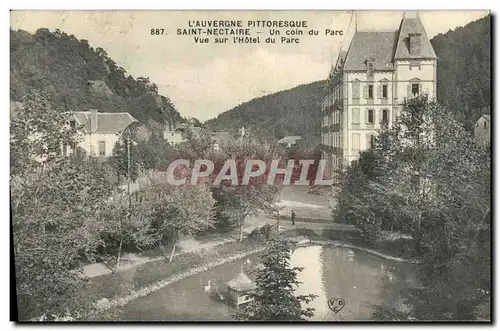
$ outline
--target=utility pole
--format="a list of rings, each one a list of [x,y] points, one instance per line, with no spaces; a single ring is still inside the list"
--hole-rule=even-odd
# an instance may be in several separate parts
[[[128,186],[128,192],[129,208],[129,212],[130,214],[131,200],[131,188],[130,183],[131,179],[130,174],[130,135],[127,135],[127,168]]]

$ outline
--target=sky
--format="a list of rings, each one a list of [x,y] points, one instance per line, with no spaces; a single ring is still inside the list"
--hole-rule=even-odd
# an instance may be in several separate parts
[[[359,11],[355,14],[351,11],[11,11],[11,28],[34,32],[41,27],[53,31],[57,28],[80,39],[87,39],[93,48],[102,47],[115,62],[134,77],[147,77],[158,86],[160,93],[169,97],[183,117],[195,117],[204,121],[254,98],[292,88],[299,85],[325,79],[340,49],[348,46],[356,25],[358,30],[397,30],[403,14],[416,16],[416,12],[388,11]],[[202,44],[194,42],[194,36],[177,35],[177,29],[188,29],[190,21],[241,20],[245,29],[248,21],[266,20],[281,21],[307,21],[307,27],[297,43],[289,44],[279,42],[288,28],[281,28],[275,44],[267,44],[263,41],[268,37],[270,28],[251,28],[252,37],[260,36],[260,44],[231,43],[217,44],[213,42]],[[487,11],[418,11],[419,15],[430,38],[488,15]],[[343,31],[343,35],[325,35],[326,29]],[[164,35],[151,35],[151,29],[164,29]],[[307,33],[312,29],[318,30],[318,35],[311,36]]]

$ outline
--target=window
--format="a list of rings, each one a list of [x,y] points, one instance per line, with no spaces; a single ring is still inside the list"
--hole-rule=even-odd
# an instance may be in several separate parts
[[[99,155],[102,156],[104,156],[106,154],[105,145],[105,141],[99,141],[98,146]]]
[[[484,129],[488,128],[487,127],[487,123],[485,121],[484,123]]]
[[[374,118],[375,116],[373,108],[368,110],[367,123],[372,124],[376,123],[375,122],[375,118]]]
[[[369,76],[373,76],[373,70],[374,66],[373,62],[368,62],[367,65],[367,75]]]
[[[417,96],[419,95],[419,84],[413,84],[412,83],[411,88],[412,95]]]
[[[356,133],[353,133],[352,136],[352,149],[355,150],[359,150],[359,148],[360,134]]]
[[[369,84],[368,87],[368,99],[373,99],[373,84]]]
[[[353,83],[352,87],[353,93],[352,91],[353,95],[352,98],[355,99],[359,99],[360,97],[360,87],[359,80],[355,80]]]
[[[373,134],[369,134],[368,137],[369,146],[370,148],[374,148],[375,144],[375,136]]]
[[[353,108],[352,111],[352,124],[358,124],[360,123],[359,112],[359,108]]]
[[[388,122],[388,109],[383,109],[382,112],[382,122],[383,124],[387,124]]]
[[[70,127],[73,129],[75,129],[76,125],[76,122],[73,120],[71,120],[70,123]]]
[[[386,99],[387,97],[388,99],[388,85],[384,84],[383,86],[382,84],[382,98]]]

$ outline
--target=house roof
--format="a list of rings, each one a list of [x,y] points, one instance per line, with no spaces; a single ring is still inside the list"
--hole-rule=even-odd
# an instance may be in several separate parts
[[[374,64],[374,70],[391,70],[394,60],[411,59],[435,59],[437,58],[423,25],[419,17],[404,17],[401,21],[399,29],[391,31],[356,31],[354,35],[347,53],[343,69],[347,71],[366,70],[366,64],[368,60],[373,60]],[[419,55],[410,55],[409,48],[409,34],[421,34],[420,49]]]
[[[256,287],[255,283],[251,281],[249,277],[242,272],[240,272],[236,277],[226,283],[226,285],[230,288],[240,292],[244,292],[247,291],[252,290]]]
[[[374,70],[385,70],[392,69],[393,52],[397,32],[395,31],[388,32],[374,31],[358,31],[355,34],[349,48],[345,62],[344,70],[366,70],[366,61],[371,58],[374,62]]]
[[[402,19],[400,26],[397,45],[396,50],[394,55],[394,59],[411,59],[430,58],[435,59],[437,58],[432,46],[421,21],[418,17],[410,18],[412,17],[406,17]],[[420,54],[416,55],[410,55],[409,48],[409,34],[421,34],[420,47]]]
[[[133,123],[139,123],[136,119],[127,112],[117,113],[97,112],[97,126],[96,131],[92,133],[105,134],[123,132],[127,127]],[[73,113],[78,123],[84,126],[85,133],[90,133],[91,131],[91,111],[79,111]]]
[[[287,136],[278,141],[278,143],[284,143],[295,142],[297,140],[303,139],[300,137],[302,136]]]
[[[491,115],[489,114],[483,114],[478,121],[482,118],[485,118],[486,121],[491,122]]]

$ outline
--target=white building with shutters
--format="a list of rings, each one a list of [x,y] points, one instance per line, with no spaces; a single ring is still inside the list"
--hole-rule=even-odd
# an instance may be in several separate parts
[[[420,18],[407,16],[402,18],[399,29],[391,31],[356,31],[347,51],[341,51],[329,77],[330,83],[329,93],[324,98],[322,108],[323,117],[322,130],[322,158],[326,160],[326,178],[339,179],[338,172],[358,157],[360,152],[370,147],[383,124],[392,125],[400,110],[407,99],[423,93],[428,94],[430,98],[436,98],[436,74],[437,58]]]

